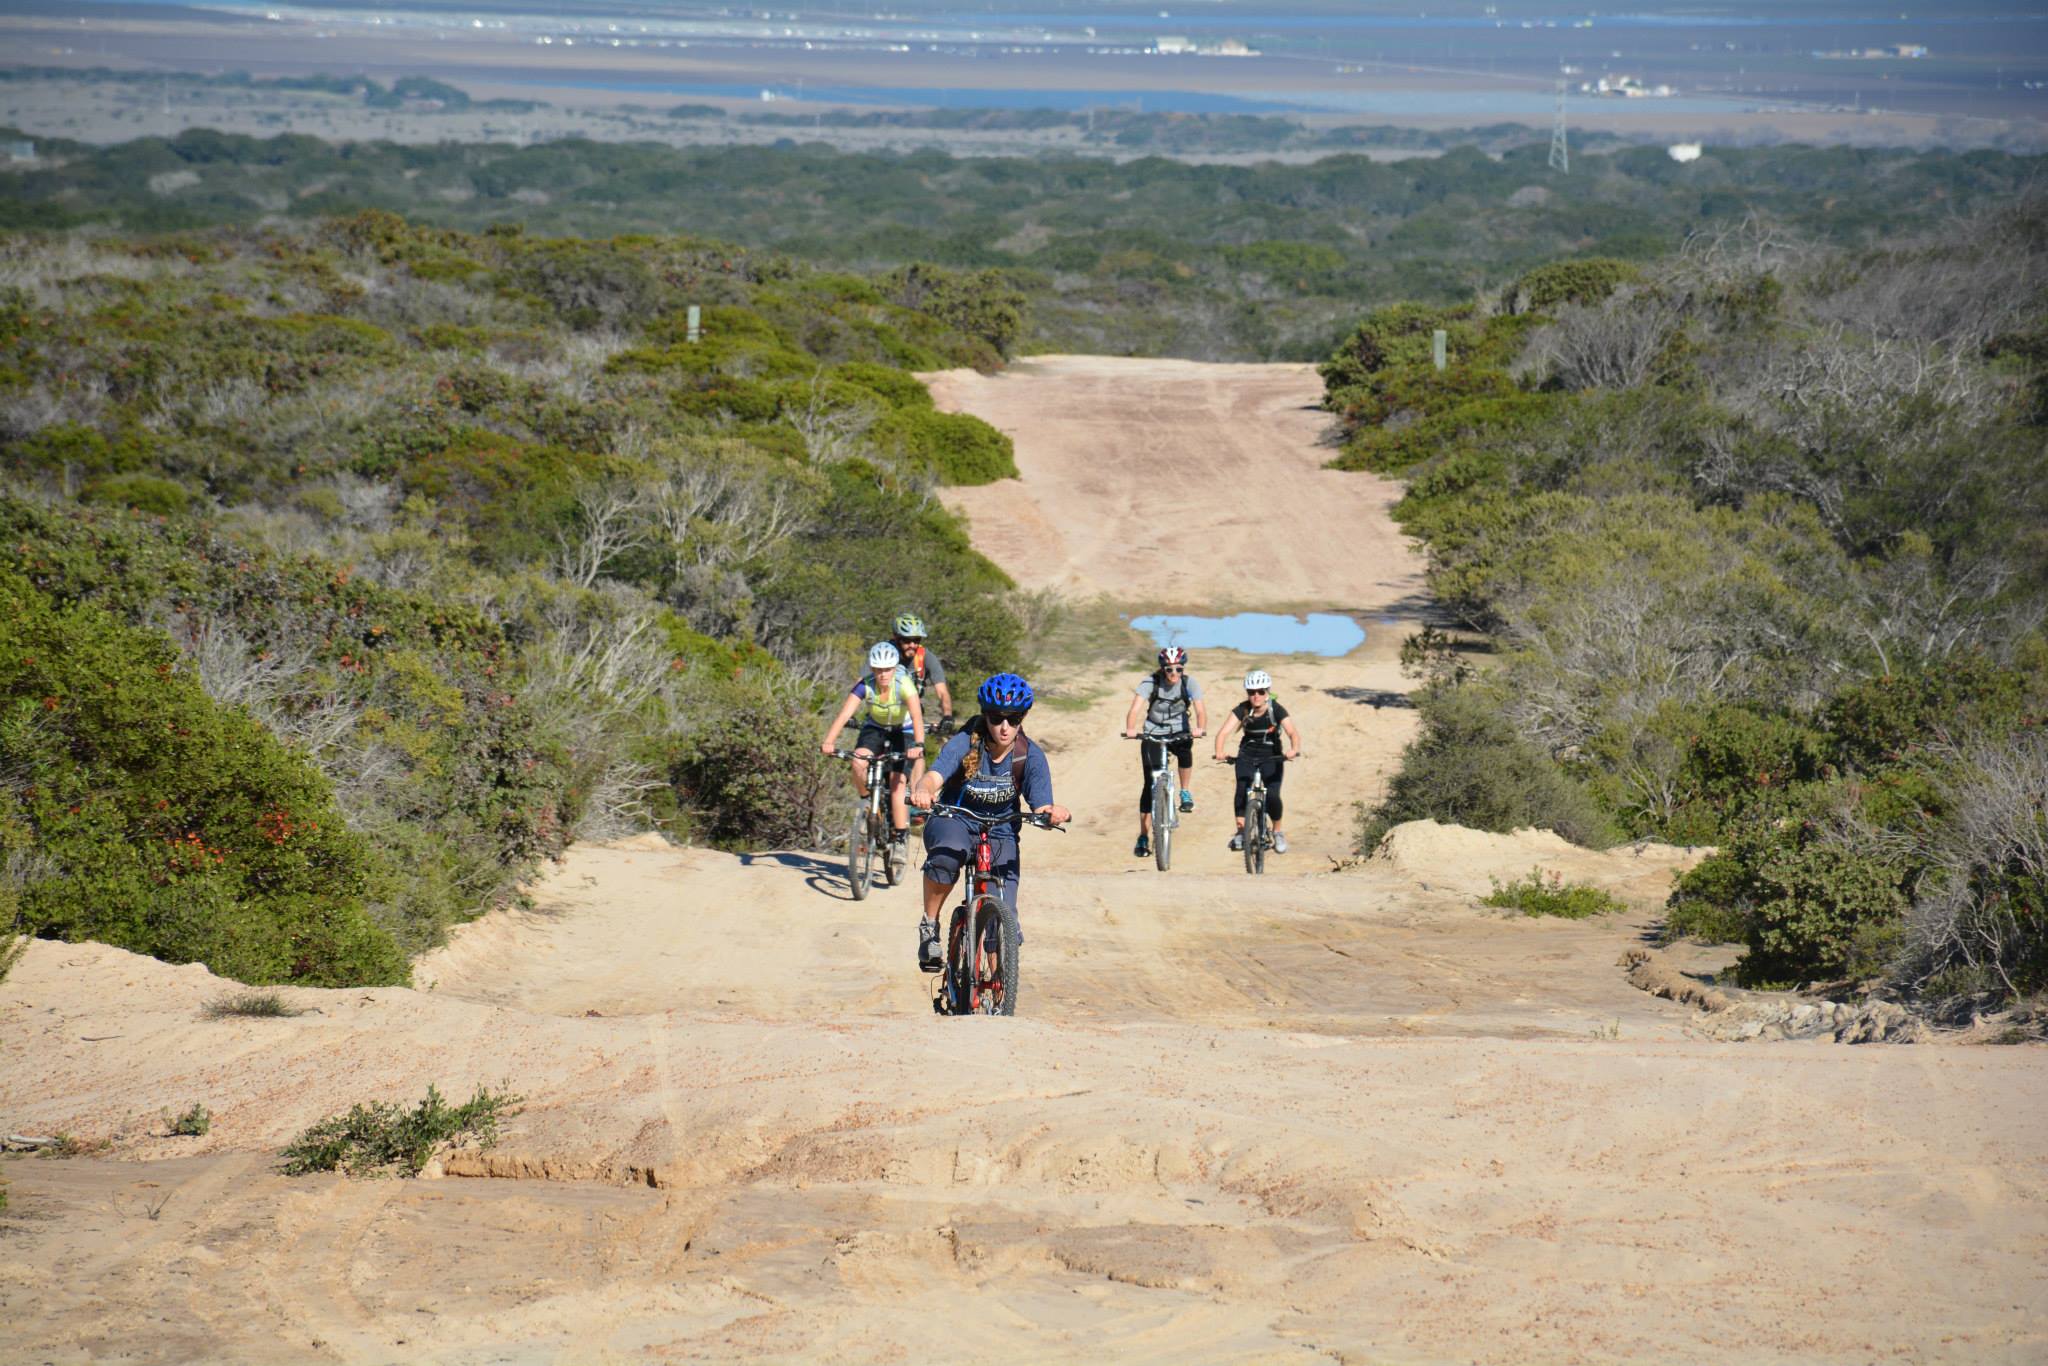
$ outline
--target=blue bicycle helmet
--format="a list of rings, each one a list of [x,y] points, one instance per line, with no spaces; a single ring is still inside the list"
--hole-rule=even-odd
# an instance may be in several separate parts
[[[1028,681],[1014,673],[1005,672],[991,676],[982,683],[977,691],[977,700],[982,708],[1022,712],[1028,710],[1033,705],[1034,693]]]

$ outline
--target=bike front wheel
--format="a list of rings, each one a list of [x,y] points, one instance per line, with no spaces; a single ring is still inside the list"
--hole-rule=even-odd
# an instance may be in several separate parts
[[[1152,809],[1153,843],[1156,866],[1161,873],[1170,869],[1172,834],[1177,825],[1177,814],[1175,806],[1177,795],[1168,781],[1162,780],[1154,785]]]
[[[861,800],[854,809],[847,845],[847,870],[852,897],[856,900],[865,899],[872,883],[873,861],[874,851],[869,807],[866,800]]]
[[[1269,837],[1269,826],[1263,800],[1255,797],[1247,804],[1246,821],[1243,833],[1243,848],[1245,867],[1248,874],[1258,875],[1263,873],[1265,852]]]
[[[982,895],[955,911],[948,939],[947,976],[953,1014],[1015,1015],[1020,983],[1021,928],[1015,912],[998,897]]]

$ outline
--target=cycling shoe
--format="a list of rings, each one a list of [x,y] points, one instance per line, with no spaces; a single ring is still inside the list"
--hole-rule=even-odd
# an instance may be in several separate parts
[[[1192,813],[1195,809],[1195,800],[1191,791],[1185,788],[1180,791],[1179,808],[1182,813]]]
[[[943,968],[943,961],[940,949],[938,925],[930,919],[920,919],[918,956],[920,969],[927,973],[937,973]]]
[[[1241,852],[1244,846],[1244,837],[1241,831],[1233,835],[1229,843],[1229,849],[1234,852]]]
[[[1285,854],[1288,849],[1286,837],[1282,833],[1275,831],[1272,837],[1274,853]]]
[[[1142,835],[1137,838],[1133,850],[1133,856],[1139,858],[1149,857],[1151,852],[1149,837]]]

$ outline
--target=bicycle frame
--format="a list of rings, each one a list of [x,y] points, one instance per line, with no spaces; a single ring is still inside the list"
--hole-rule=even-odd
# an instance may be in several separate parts
[[[1150,742],[1160,745],[1159,765],[1150,770],[1149,781],[1151,795],[1151,831],[1156,865],[1162,873],[1170,868],[1172,833],[1179,825],[1177,765],[1171,746],[1194,738],[1189,730],[1162,737],[1142,735],[1131,737],[1141,743]]]
[[[1003,902],[1001,884],[995,875],[992,830],[1012,819],[1009,815],[993,818],[981,816],[966,807],[934,804],[930,815],[961,818],[974,830],[973,858],[963,883],[963,895],[944,929],[945,970],[939,978],[933,1008],[948,1014],[1014,1014],[1019,982],[1018,949],[1021,939],[1015,907]],[[1046,829],[1057,829],[1036,813],[1025,813],[1022,821]],[[993,927],[996,944],[989,944]]]

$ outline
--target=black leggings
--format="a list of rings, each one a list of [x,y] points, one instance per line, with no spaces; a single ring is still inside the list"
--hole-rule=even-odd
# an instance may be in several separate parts
[[[1271,820],[1276,823],[1281,819],[1284,811],[1280,790],[1284,774],[1285,759],[1281,756],[1249,757],[1240,754],[1235,761],[1236,781],[1233,812],[1240,819],[1245,815],[1249,790],[1255,774],[1263,774],[1266,787],[1266,809]]]
[[[1150,739],[1143,740],[1140,748],[1141,788],[1138,809],[1140,813],[1149,815],[1153,809],[1152,773],[1160,762],[1162,742],[1184,770],[1193,766],[1193,741],[1191,735],[1177,740],[1161,741]]]

